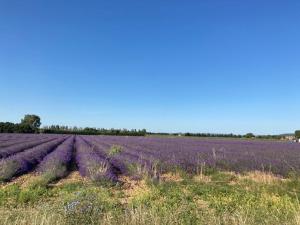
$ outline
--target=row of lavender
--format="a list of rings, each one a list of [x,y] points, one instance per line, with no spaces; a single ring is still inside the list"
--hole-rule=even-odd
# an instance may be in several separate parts
[[[64,177],[68,172],[71,164],[75,164],[79,170],[80,174],[95,180],[108,179],[116,181],[119,174],[130,175],[137,175],[145,173],[156,175],[174,168],[178,167],[194,173],[200,165],[236,171],[263,170],[271,171],[277,174],[286,175],[290,172],[300,173],[300,144],[291,143],[264,141],[256,141],[185,138],[131,137],[101,136],[80,136],[50,135],[0,135],[0,180],[9,180],[13,177],[34,170],[47,175],[50,181]]]

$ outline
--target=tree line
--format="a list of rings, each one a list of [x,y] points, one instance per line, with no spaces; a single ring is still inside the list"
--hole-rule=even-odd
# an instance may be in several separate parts
[[[57,125],[45,126],[42,128],[40,128],[41,124],[41,120],[39,116],[31,114],[26,114],[20,123],[0,122],[0,133],[44,133],[67,134],[90,135],[109,135],[132,136],[144,136],[148,134],[151,135],[163,135],[176,136],[199,137],[210,137],[233,138],[246,138],[269,139],[281,139],[283,135],[255,135],[252,133],[248,133],[244,135],[228,134],[201,133],[155,133],[147,132],[145,128],[140,130],[134,129],[129,130],[127,129],[113,129],[95,128],[87,127],[83,128],[79,127],[73,127]],[[296,139],[300,139],[300,130],[296,130],[294,135]]]
[[[242,135],[238,134],[231,134],[233,133],[227,134],[222,134],[204,133],[198,133],[194,134],[190,133],[186,133],[183,135],[188,136],[205,137],[214,137],[231,138],[245,138],[252,139],[250,138],[263,139],[280,139],[283,137],[279,135],[254,135],[253,133],[249,133]]]
[[[135,129],[127,130],[129,129],[118,129],[110,128],[112,129],[97,128],[93,128],[87,127],[83,128],[63,126],[57,125],[54,125],[50,126],[46,126],[41,129],[40,130],[41,133],[47,133],[64,134],[68,134],[89,135],[107,135],[128,136],[145,136],[148,132],[144,129],[139,130]]]
[[[243,135],[239,134],[235,134],[229,133],[231,134],[213,133],[189,133],[191,132],[183,133],[167,133],[161,132],[159,133],[148,133],[148,134],[165,136],[176,136],[195,137],[207,137],[226,138],[243,138],[254,139],[252,138],[259,139],[276,139],[278,140],[282,138],[282,135],[255,135],[252,133],[248,133]]]
[[[41,124],[41,120],[39,116],[29,114],[24,116],[20,123],[0,122],[0,133],[38,133],[67,134],[90,135],[111,135],[134,136],[145,136],[147,132],[145,129],[138,130],[134,129],[130,130],[124,129],[115,129],[93,128],[87,127],[83,128],[63,126],[57,125],[45,126],[42,128],[40,128]]]

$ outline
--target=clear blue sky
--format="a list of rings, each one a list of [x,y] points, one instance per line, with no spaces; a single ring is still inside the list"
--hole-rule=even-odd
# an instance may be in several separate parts
[[[177,131],[238,133],[253,132],[259,134],[292,132],[300,127],[300,1],[227,0],[195,1],[169,0],[152,0],[66,1],[56,0],[40,1],[1,0],[0,8],[0,120],[18,122],[25,113],[34,113],[40,115],[44,125],[57,124],[113,128],[145,128],[151,131]]]

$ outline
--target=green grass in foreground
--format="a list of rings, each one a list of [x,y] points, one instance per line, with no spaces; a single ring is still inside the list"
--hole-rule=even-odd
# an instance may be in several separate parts
[[[148,180],[136,182],[130,189],[125,185],[114,185],[107,183],[98,184],[76,181],[54,186],[50,186],[42,182],[35,181],[27,185],[13,184],[2,186],[0,190],[0,224],[8,225],[15,224],[27,225],[36,224],[52,225],[59,224],[87,224],[91,225],[96,224],[201,224],[213,225],[218,224],[274,224],[300,224],[300,205],[298,200],[300,196],[300,180],[296,178],[285,180],[262,174],[243,176],[228,173],[212,172],[204,176],[189,177],[188,175],[172,175],[164,181],[154,183]]]

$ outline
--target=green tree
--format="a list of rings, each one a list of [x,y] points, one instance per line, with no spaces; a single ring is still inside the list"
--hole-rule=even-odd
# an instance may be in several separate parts
[[[252,133],[247,133],[247,134],[243,136],[246,138],[254,138],[256,136]]]
[[[22,124],[16,124],[15,128],[15,132],[18,133],[33,133],[37,130],[35,129],[28,124],[24,124],[20,123]]]
[[[16,124],[8,122],[0,122],[0,133],[11,133],[16,132],[16,126],[17,128]]]
[[[298,131],[295,131],[295,137],[299,139],[300,137],[300,130],[296,130]]]
[[[24,125],[28,125],[34,130],[38,130],[41,124],[41,121],[39,116],[35,115],[31,115],[27,114],[27,116],[26,114],[22,120],[21,119],[21,124]]]

